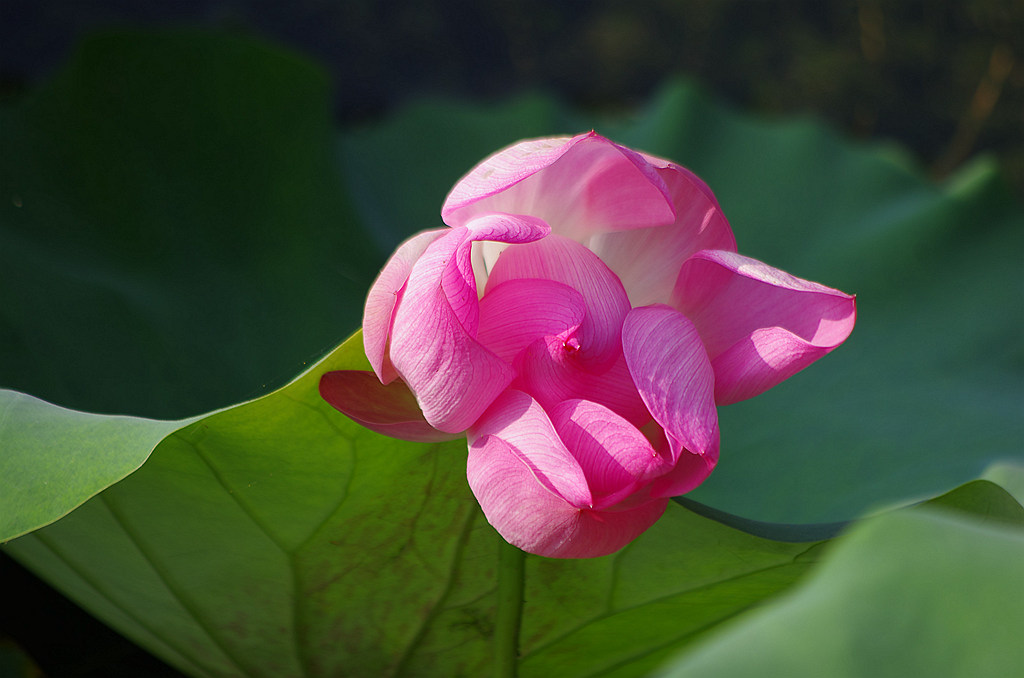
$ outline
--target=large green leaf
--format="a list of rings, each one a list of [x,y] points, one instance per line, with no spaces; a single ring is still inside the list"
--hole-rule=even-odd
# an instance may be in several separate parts
[[[399,443],[365,431],[332,409],[318,395],[319,376],[324,370],[366,367],[358,335],[287,387],[255,401],[202,418],[167,437],[139,470],[55,524],[10,542],[5,549],[100,618],[186,672],[196,676],[481,675],[491,666],[495,610],[495,570],[500,539],[486,524],[464,481],[465,447],[460,441],[439,445]],[[672,505],[663,520],[638,540],[612,557],[575,561],[528,558],[520,676],[642,676],[705,633],[792,584],[815,562],[819,544],[788,544],[757,538]],[[944,504],[1024,525],[1024,510],[993,483],[981,481],[944,499]]]
[[[363,430],[320,400],[317,387],[322,370],[366,367],[358,336],[283,390],[204,418],[168,436],[139,470],[55,524],[10,542],[5,549],[99,617],[192,675],[296,676],[479,675],[490,666],[494,616],[494,581],[500,539],[485,522],[465,482],[465,442],[431,445],[400,443]],[[583,561],[528,560],[521,676],[641,675],[703,632],[792,583],[813,563],[814,545],[777,543],[745,534],[674,506],[655,528],[615,556]]]
[[[997,678],[1024,675],[1024,648],[1020,636],[1024,621],[1024,532],[934,511],[914,510],[877,518],[857,527],[822,561],[820,569],[787,596],[724,629],[678,661],[663,678],[775,676],[810,677],[873,677],[938,676],[972,678]]]
[[[160,33],[95,39],[46,88],[0,114],[0,383],[81,410],[167,417],[189,416],[265,393],[356,327],[365,287],[395,241],[433,225],[445,191],[475,160],[521,136],[577,132],[596,123],[537,96],[490,108],[433,101],[413,106],[382,123],[336,136],[330,126],[324,76],[301,60],[251,41],[200,34]],[[284,389],[185,423],[76,413],[8,391],[0,419],[0,540],[55,520],[101,490],[78,510],[4,548],[112,626],[193,675],[479,675],[491,661],[498,539],[483,520],[464,482],[465,446],[401,444],[363,431],[320,401],[315,384],[324,370],[365,365],[357,342],[349,342]],[[1024,217],[982,164],[943,187],[933,187],[889,152],[853,147],[811,122],[762,124],[729,111],[679,83],[633,121],[599,124],[599,131],[691,166],[708,179],[734,224],[742,252],[859,294],[859,324],[847,346],[765,396],[722,410],[723,461],[690,506],[764,537],[811,539],[874,507],[932,497],[983,476],[1022,496],[1022,301],[1016,269],[1022,247]],[[790,585],[812,566],[822,547],[761,539],[674,505],[655,528],[617,555],[583,562],[528,558],[521,675],[640,676],[705,633]],[[1021,507],[993,483],[973,482],[942,499],[946,504],[1013,519]]]
[[[122,479],[143,464],[158,443],[185,423],[180,421],[159,421],[120,416],[104,416],[78,412],[54,406],[33,397],[7,390],[0,390],[0,474],[3,490],[0,494],[0,542],[19,536],[60,518],[103,489]]]

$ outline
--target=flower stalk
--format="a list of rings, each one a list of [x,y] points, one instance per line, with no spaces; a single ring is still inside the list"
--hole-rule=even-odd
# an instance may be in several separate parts
[[[494,678],[516,678],[519,659],[519,639],[524,597],[525,571],[526,552],[499,539],[499,550],[497,604],[494,637]]]

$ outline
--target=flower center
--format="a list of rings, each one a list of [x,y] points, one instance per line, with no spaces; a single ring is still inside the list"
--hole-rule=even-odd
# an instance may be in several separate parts
[[[564,351],[567,355],[575,355],[580,349],[580,345],[578,340],[574,336],[562,341],[562,347]]]

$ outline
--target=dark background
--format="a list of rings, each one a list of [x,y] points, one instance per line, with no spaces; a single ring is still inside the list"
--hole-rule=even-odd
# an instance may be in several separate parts
[[[1024,4],[1019,0],[800,0],[653,0],[629,2],[610,0],[446,0],[438,3],[419,0],[179,0],[172,2],[117,0],[3,0],[0,4],[0,93],[14,96],[57,68],[82,33],[115,27],[183,25],[208,27],[268,37],[314,58],[329,69],[336,85],[336,113],[340,123],[372,120],[405,101],[422,95],[450,95],[475,99],[497,99],[524,91],[549,91],[572,104],[614,111],[641,104],[668,75],[687,74],[735,106],[770,116],[812,114],[826,119],[853,137],[893,139],[910,148],[939,180],[972,155],[986,151],[997,155],[1014,187],[1024,189]]]
[[[64,63],[78,38],[93,31],[144,26],[197,26],[270,38],[309,56],[327,67],[335,84],[335,114],[340,125],[374,121],[405,102],[423,96],[448,96],[495,101],[522,92],[546,91],[573,105],[621,113],[644,103],[668,76],[688,75],[734,106],[769,117],[810,115],[825,119],[851,138],[893,140],[910,149],[933,177],[940,180],[979,152],[996,155],[1014,191],[1024,196],[1024,3],[1019,0],[928,0],[902,1],[650,0],[646,2],[519,0],[453,0],[431,3],[420,0],[353,0],[133,2],[129,0],[0,0],[0,101],[16,99]],[[120,675],[145,677],[177,675],[55,594],[5,556],[0,556],[0,578],[6,591],[20,591],[28,605],[5,599],[0,605],[0,678],[15,670],[5,663],[5,635],[27,651],[51,678]]]

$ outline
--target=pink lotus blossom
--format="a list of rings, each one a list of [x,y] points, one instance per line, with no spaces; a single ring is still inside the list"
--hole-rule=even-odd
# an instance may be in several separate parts
[[[469,447],[466,477],[489,522],[507,541],[529,552],[550,557],[592,557],[615,552],[658,520],[670,497],[691,491],[710,474],[720,456],[717,407],[755,396],[797,372],[843,343],[856,321],[853,296],[798,278],[737,253],[733,233],[710,189],[691,172],[673,163],[627,149],[592,132],[571,138],[549,138],[520,142],[485,159],[454,186],[441,211],[447,227],[423,232],[402,243],[368,293],[363,325],[364,349],[375,373],[333,372],[323,376],[320,393],[334,406],[374,431],[411,440],[430,441],[467,436]]]

